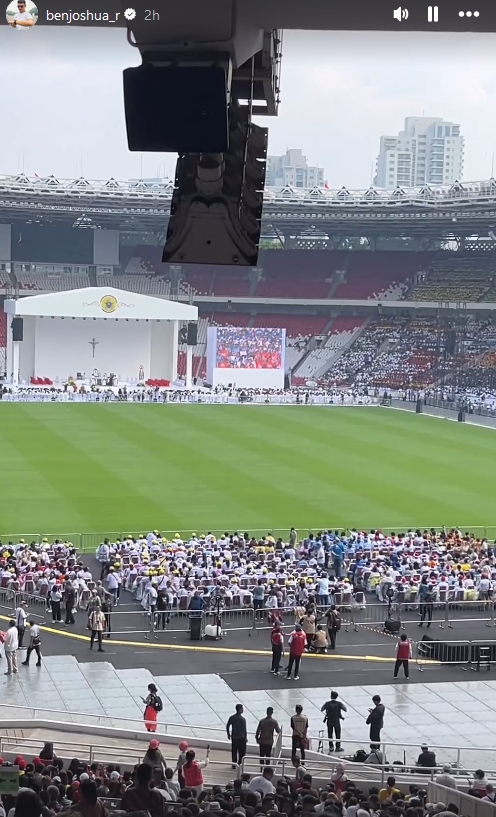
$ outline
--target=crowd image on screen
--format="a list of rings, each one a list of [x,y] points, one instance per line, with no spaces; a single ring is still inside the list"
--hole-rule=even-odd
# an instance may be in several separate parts
[[[226,326],[217,328],[217,368],[236,369],[279,369],[283,367],[283,330],[279,328],[241,328]]]

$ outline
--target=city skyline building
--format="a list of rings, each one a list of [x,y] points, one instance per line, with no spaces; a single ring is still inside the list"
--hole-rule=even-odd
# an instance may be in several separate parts
[[[393,189],[397,187],[419,187],[425,185],[441,185],[450,184],[463,179],[464,157],[464,139],[460,132],[460,125],[437,117],[407,117],[404,122],[404,129],[395,136],[381,136],[379,154],[376,161],[375,186],[387,189]]]

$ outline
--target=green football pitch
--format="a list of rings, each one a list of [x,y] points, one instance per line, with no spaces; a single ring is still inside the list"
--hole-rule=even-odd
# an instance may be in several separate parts
[[[227,406],[190,406],[115,404],[5,404],[0,404],[2,467],[0,471],[0,535],[53,535],[145,533],[152,529],[182,533],[243,529],[250,532],[278,530],[358,527],[404,528],[414,526],[496,526],[496,434],[490,430],[383,408]],[[100,537],[84,536],[84,542],[91,548]]]

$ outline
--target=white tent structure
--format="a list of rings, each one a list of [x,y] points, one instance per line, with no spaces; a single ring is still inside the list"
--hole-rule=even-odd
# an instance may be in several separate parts
[[[145,379],[164,379],[173,382],[177,379],[178,321],[197,322],[198,308],[190,305],[112,288],[90,287],[82,289],[23,297],[17,300],[5,300],[4,310],[7,314],[7,376],[12,375],[13,384],[30,382],[31,377],[50,378],[54,383],[67,381],[70,376],[75,378],[79,372],[89,379],[94,371],[116,375],[120,383],[135,383],[143,372]],[[13,341],[12,322],[16,318],[22,318],[23,341]]]

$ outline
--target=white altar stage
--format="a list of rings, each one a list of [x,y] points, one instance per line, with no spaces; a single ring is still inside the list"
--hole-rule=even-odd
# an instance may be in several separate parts
[[[55,383],[66,382],[69,377],[90,382],[96,371],[100,375],[113,373],[118,383],[135,383],[142,380],[161,379],[173,382],[177,379],[178,337],[179,321],[197,322],[199,309],[187,304],[120,290],[110,287],[90,287],[76,290],[30,296],[5,302],[4,309],[7,314],[7,344],[6,369],[8,379],[15,383],[29,383],[32,378],[48,378]],[[23,318],[23,341],[13,341],[12,322],[14,318]]]

